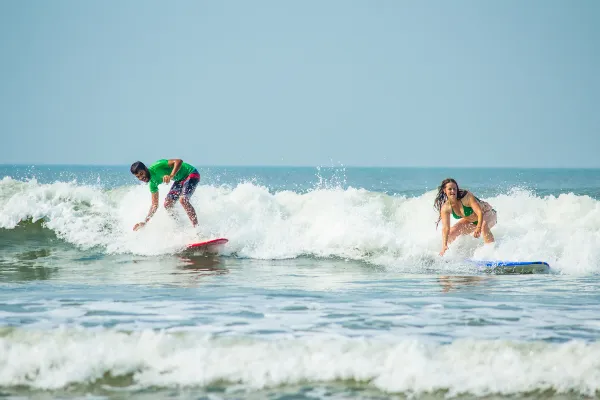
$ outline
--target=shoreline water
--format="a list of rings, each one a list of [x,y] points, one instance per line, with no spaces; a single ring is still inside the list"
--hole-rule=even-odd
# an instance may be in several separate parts
[[[148,188],[134,181],[127,170],[104,175],[102,168],[87,167],[66,175],[62,169],[39,172],[34,181],[3,170],[0,188],[0,391],[10,398],[57,398],[156,399],[165,397],[215,399],[262,398],[280,399],[489,398],[545,398],[570,399],[599,396],[600,246],[596,232],[600,227],[600,171],[579,171],[568,175],[534,171],[528,177],[494,169],[492,179],[479,171],[465,170],[456,179],[475,189],[498,210],[497,243],[491,247],[467,236],[457,241],[445,258],[439,258],[440,234],[435,228],[432,187],[447,170],[425,170],[425,175],[377,169],[298,170],[290,169],[249,170],[207,169],[193,199],[206,235],[226,236],[230,241],[216,257],[179,251],[197,232],[160,211],[145,231],[135,233],[130,229],[150,204]],[[549,275],[485,275],[463,263],[466,258],[541,259],[551,263]]]

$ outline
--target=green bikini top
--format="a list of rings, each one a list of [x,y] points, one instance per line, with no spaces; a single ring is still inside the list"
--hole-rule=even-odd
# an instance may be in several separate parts
[[[467,217],[473,214],[473,208],[465,206],[461,201],[461,205],[463,206],[463,212],[465,217]],[[460,219],[464,217],[458,215],[455,213],[453,208],[451,207],[453,217],[456,219]]]
[[[473,208],[464,205],[460,199],[458,199],[461,204],[463,207],[463,212],[465,217],[468,217],[473,214]],[[453,208],[451,207],[453,217],[456,219],[460,219],[464,217],[458,215],[455,213]],[[473,196],[475,200],[479,203],[481,203],[480,199],[474,196]]]

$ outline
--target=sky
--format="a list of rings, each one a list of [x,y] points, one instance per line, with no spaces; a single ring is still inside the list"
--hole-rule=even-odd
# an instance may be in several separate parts
[[[137,160],[149,163],[161,158],[181,158],[196,165],[484,167],[600,167],[600,0],[512,0],[406,1],[402,0],[206,1],[105,0],[101,1],[62,0],[42,1],[1,0],[0,9],[0,164],[63,164],[128,165]]]

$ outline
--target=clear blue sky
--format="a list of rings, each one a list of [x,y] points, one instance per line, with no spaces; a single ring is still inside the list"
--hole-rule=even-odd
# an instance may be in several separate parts
[[[0,163],[127,164],[139,159],[149,163],[158,158],[180,158],[201,165],[484,166],[565,167],[600,167],[600,0],[392,1],[381,0],[235,1],[63,0],[41,1],[1,0],[0,5]]]

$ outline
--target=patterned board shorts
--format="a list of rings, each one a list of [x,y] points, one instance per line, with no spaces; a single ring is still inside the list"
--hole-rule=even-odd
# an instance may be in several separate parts
[[[166,198],[174,201],[178,200],[182,194],[188,199],[192,196],[197,186],[200,181],[200,174],[195,168],[185,179],[173,182],[173,183]]]

